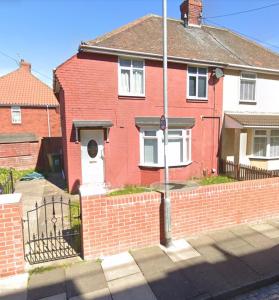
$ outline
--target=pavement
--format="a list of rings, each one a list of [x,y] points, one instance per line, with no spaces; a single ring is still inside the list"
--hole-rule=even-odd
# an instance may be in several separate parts
[[[167,249],[159,245],[142,249],[132,249],[128,252],[101,258],[95,261],[81,262],[39,273],[33,273],[29,278],[26,296],[22,294],[21,298],[16,298],[21,292],[12,289],[12,284],[9,285],[9,291],[5,294],[0,295],[0,300],[26,299],[31,300],[86,300],[90,299],[99,300],[151,300],[220,299],[279,299],[279,218],[256,224],[242,225],[211,232],[206,234],[176,241],[173,247]]]

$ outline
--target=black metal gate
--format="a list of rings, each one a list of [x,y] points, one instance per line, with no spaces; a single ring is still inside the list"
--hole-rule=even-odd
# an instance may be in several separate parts
[[[35,208],[27,212],[26,217],[23,221],[24,248],[25,258],[30,264],[34,264],[73,257],[81,255],[81,220],[79,203],[64,200],[62,196],[57,198],[53,196],[49,199],[44,198],[42,204],[35,203]]]

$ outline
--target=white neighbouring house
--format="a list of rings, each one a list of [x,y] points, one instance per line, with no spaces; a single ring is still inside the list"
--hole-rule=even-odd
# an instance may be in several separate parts
[[[224,83],[223,98],[224,120],[222,134],[222,158],[239,163],[253,166],[269,170],[279,170],[279,69],[246,68],[242,70],[225,70]]]

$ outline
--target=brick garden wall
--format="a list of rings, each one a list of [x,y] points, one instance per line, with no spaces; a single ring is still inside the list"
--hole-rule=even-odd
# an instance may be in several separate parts
[[[19,194],[15,194],[9,195],[0,196],[0,278],[4,277],[18,274],[24,272],[24,255],[23,251],[22,230],[21,222],[22,212],[22,205]],[[9,197],[13,197],[19,198],[15,201],[9,201]]]
[[[200,187],[189,191],[171,193],[172,205],[172,232],[175,239],[185,237],[199,233],[234,225],[272,217],[279,216],[279,178],[267,179]],[[146,194],[112,197],[82,197],[83,239],[84,254],[85,258],[92,258],[102,255],[106,255],[128,250],[134,247],[141,247],[160,243],[161,236],[160,232],[163,227],[161,200],[161,195],[156,193],[147,193]]]

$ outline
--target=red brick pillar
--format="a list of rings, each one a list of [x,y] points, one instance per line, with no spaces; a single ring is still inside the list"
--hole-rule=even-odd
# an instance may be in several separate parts
[[[24,263],[23,241],[21,220],[22,218],[22,209],[21,194],[12,194],[8,195],[0,195],[0,278],[13,275],[19,274],[24,272]]]

